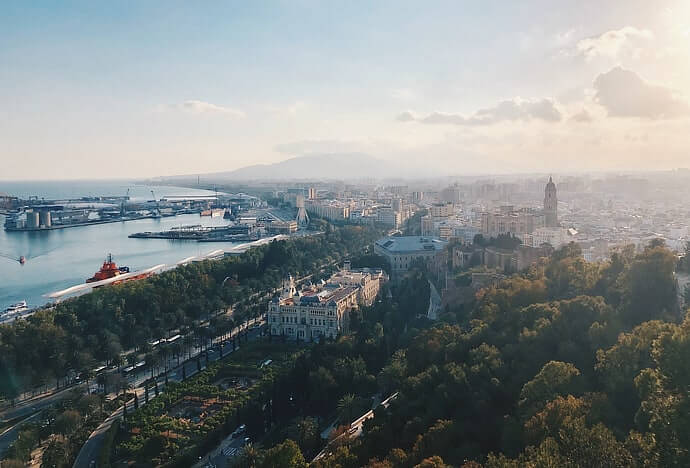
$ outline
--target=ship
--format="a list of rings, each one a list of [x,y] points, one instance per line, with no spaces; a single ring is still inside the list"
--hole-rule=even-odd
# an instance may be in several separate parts
[[[104,280],[112,278],[120,275],[124,273],[129,273],[130,269],[126,266],[118,267],[112,258],[112,254],[108,254],[100,270],[95,273],[92,277],[87,279],[85,283],[90,283]]]
[[[86,280],[86,283],[91,283],[98,282],[118,277],[124,275],[122,279],[106,283],[109,284],[119,284],[125,281],[136,280],[147,278],[152,275],[152,271],[136,272],[130,274],[130,268],[127,266],[120,266],[119,268],[113,260],[112,254],[108,254],[100,270],[94,274],[94,276]],[[98,287],[103,285],[97,285],[93,287]]]
[[[0,313],[0,319],[4,319],[18,315],[28,310],[27,301],[21,301],[21,302],[13,304],[6,308],[4,312]]]

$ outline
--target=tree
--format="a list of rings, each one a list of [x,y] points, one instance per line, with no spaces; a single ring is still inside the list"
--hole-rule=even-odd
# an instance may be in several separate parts
[[[276,467],[287,468],[305,468],[308,466],[298,446],[294,441],[288,439],[281,443],[267,450],[261,463],[259,466],[262,468],[272,468]]]
[[[530,381],[524,385],[520,394],[520,399],[519,404],[525,414],[529,417],[541,409],[550,401],[558,396],[571,395],[577,395],[581,390],[579,379],[580,372],[576,367],[571,364],[557,361],[550,361],[544,365],[538,374]]]
[[[297,418],[287,429],[287,434],[289,439],[296,441],[302,452],[313,456],[321,443],[317,419],[310,417]]]
[[[42,455],[42,462],[41,467],[50,468],[56,467],[57,468],[64,468],[70,466],[68,463],[70,458],[66,440],[62,438],[53,438],[49,443]],[[4,462],[3,463],[3,468],[5,467]]]
[[[623,284],[623,318],[626,324],[633,326],[647,320],[662,319],[673,320],[678,305],[677,301],[676,280],[674,274],[676,263],[676,258],[673,253],[663,246],[650,246],[640,254],[636,256],[625,276]]]
[[[349,393],[343,396],[338,402],[337,407],[339,420],[343,423],[347,424],[353,421],[359,406],[357,397],[353,394]]]
[[[61,434],[66,436],[70,434],[75,431],[81,421],[81,416],[78,411],[72,410],[67,410],[57,417],[55,421],[55,425],[57,432]]]
[[[414,467],[417,468],[451,468],[444,463],[442,458],[438,456],[434,456],[425,459]]]
[[[140,453],[140,458],[144,461],[149,462],[155,458],[159,457],[161,453],[165,450],[167,444],[167,440],[164,435],[160,434],[155,434],[147,439],[144,443],[142,449]]]

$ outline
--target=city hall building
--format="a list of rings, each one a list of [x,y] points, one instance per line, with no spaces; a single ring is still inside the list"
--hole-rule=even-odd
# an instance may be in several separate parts
[[[325,284],[304,288],[298,291],[291,276],[283,282],[281,294],[272,299],[268,307],[268,326],[271,334],[299,340],[310,341],[315,340],[322,336],[333,338],[348,329],[349,321],[349,312],[360,305],[370,305],[378,293],[381,282],[386,280],[385,274],[380,270],[349,270],[347,263],[345,268],[331,277]]]

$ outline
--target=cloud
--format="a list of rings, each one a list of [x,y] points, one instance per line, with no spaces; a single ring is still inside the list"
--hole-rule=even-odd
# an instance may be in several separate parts
[[[592,121],[593,119],[592,115],[586,109],[582,109],[581,111],[571,116],[570,119],[571,120],[575,122],[582,123],[588,123]]]
[[[415,121],[418,117],[411,111],[408,110],[401,113],[396,117],[396,120],[403,122]]]
[[[562,115],[553,100],[546,98],[534,100],[527,100],[519,98],[505,100],[490,108],[481,109],[469,116],[458,114],[435,112],[423,117],[419,117],[411,111],[405,111],[397,116],[396,120],[403,122],[415,121],[427,124],[445,124],[475,126],[489,125],[505,121],[522,121],[541,120],[547,122],[557,122],[562,119]]]
[[[653,119],[667,119],[686,115],[690,115],[690,107],[687,102],[675,93],[672,89],[652,84],[645,81],[634,72],[620,67],[615,67],[608,72],[600,74],[594,81],[594,100],[606,109],[609,116],[622,117],[637,117]]]
[[[553,36],[553,41],[556,46],[563,46],[569,43],[576,32],[576,28],[572,28],[558,33]]]
[[[654,36],[650,30],[644,29],[640,29],[630,26],[626,26],[620,29],[607,31],[598,36],[581,39],[576,45],[576,55],[580,55],[590,59],[600,56],[616,57],[624,47],[628,45],[634,40],[640,39],[647,40],[652,39]]]
[[[193,114],[220,114],[240,118],[245,118],[245,113],[240,110],[221,106],[198,100],[187,100],[180,104],[172,105],[174,109]]]

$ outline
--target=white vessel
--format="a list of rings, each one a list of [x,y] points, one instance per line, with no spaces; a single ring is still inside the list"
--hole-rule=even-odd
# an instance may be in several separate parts
[[[0,314],[0,317],[5,318],[17,315],[28,310],[27,301],[21,301],[21,302],[13,304],[6,308],[4,312]]]

